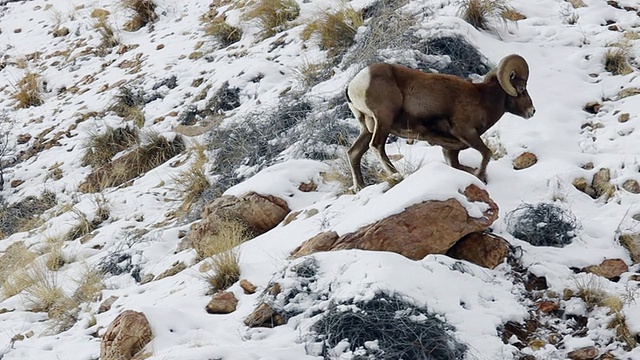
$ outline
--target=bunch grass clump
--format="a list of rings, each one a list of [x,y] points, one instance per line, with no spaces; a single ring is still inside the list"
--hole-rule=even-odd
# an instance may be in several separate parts
[[[145,118],[141,107],[146,103],[141,93],[136,93],[129,87],[124,86],[119,89],[119,94],[115,96],[115,102],[111,105],[109,109],[126,120],[130,121],[140,129],[144,124]]]
[[[354,42],[357,30],[364,22],[363,17],[361,12],[348,5],[344,5],[339,9],[335,11],[325,10],[321,12],[305,26],[301,35],[302,39],[307,41],[314,35],[319,36],[320,47],[327,52],[328,57],[336,57],[338,62],[344,54]]]
[[[98,32],[101,37],[101,42],[97,50],[97,55],[102,56],[107,55],[114,47],[120,44],[120,40],[116,33],[116,32],[112,25],[109,24],[106,16],[97,17],[92,27]]]
[[[249,11],[243,15],[243,20],[257,20],[262,38],[268,38],[287,29],[287,25],[298,17],[300,12],[299,6],[295,0],[260,0],[254,2]]]
[[[237,27],[230,25],[226,20],[225,16],[220,15],[213,18],[209,20],[204,18],[202,19],[206,22],[204,30],[206,35],[213,36],[221,43],[224,48],[235,43],[241,40],[243,33],[241,29]]]
[[[156,4],[151,0],[121,0],[121,5],[133,13],[133,17],[124,25],[124,29],[128,31],[136,31],[150,23],[157,21],[158,17],[156,13],[155,14]]]
[[[31,251],[21,241],[10,244],[1,256],[0,254],[0,287],[2,287],[3,295],[9,297],[19,293],[19,291],[11,290],[5,287],[7,282],[12,276],[14,274],[24,269],[36,259],[37,254]]]
[[[176,176],[173,179],[176,186],[176,191],[183,196],[181,209],[184,214],[188,213],[193,204],[197,202],[204,191],[209,188],[211,184],[206,174],[205,167],[208,161],[208,159],[205,153],[205,147],[201,145],[193,148],[193,153],[195,157],[189,168],[181,172]]]
[[[195,247],[199,258],[211,257],[211,267],[207,274],[207,279],[209,283],[214,291],[221,291],[226,289],[232,285],[240,279],[240,269],[239,265],[240,253],[237,247],[249,238],[249,233],[247,227],[243,224],[236,221],[225,221],[220,223],[215,234],[209,236],[199,242]]]
[[[507,214],[506,218],[507,230],[510,234],[517,238],[527,242],[535,246],[545,246],[562,247],[570,243],[576,235],[576,231],[580,225],[578,221],[572,213],[562,207],[549,203],[540,203],[535,205],[524,203]]]
[[[615,75],[627,75],[633,72],[633,69],[629,63],[630,47],[628,43],[618,43],[613,45],[604,53],[604,62],[605,70]]]
[[[19,80],[16,85],[16,91],[12,96],[16,101],[16,108],[26,108],[43,105],[44,101],[42,95],[41,75],[28,71],[27,71],[22,79]]]
[[[502,19],[502,21],[506,20],[516,11],[507,6],[504,0],[463,0],[459,12],[460,17],[477,29],[484,30],[491,30],[492,28],[491,23],[492,19]]]
[[[467,352],[467,346],[456,339],[453,335],[454,328],[426,309],[419,308],[407,303],[396,297],[380,294],[368,301],[333,304],[312,327],[315,334],[315,341],[322,344],[322,355],[324,359],[337,358],[347,350],[363,359],[387,359],[462,360]]]
[[[85,151],[83,155],[81,165],[86,166],[99,167],[110,162],[115,155],[120,152],[128,149],[135,145],[139,140],[139,135],[137,129],[127,126],[119,128],[108,127],[101,133],[96,132],[90,134],[88,139],[84,144]]]

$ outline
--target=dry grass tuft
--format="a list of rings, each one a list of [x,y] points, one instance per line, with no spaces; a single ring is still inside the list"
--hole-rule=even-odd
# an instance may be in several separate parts
[[[200,145],[193,148],[192,154],[195,154],[195,158],[187,170],[183,171],[173,178],[177,192],[183,195],[183,201],[181,207],[181,213],[188,214],[190,208],[200,197],[200,196],[211,184],[205,172],[204,168],[208,161],[208,160],[204,152],[207,147]]]
[[[25,246],[23,242],[16,242],[9,246],[0,257],[0,287],[2,287],[3,292],[6,297],[10,297],[20,292],[19,291],[9,290],[5,287],[8,280],[15,273],[22,270],[34,261],[37,256],[37,254],[31,251]]]
[[[115,100],[114,104],[110,106],[109,110],[114,111],[119,116],[126,120],[131,121],[139,128],[143,127],[145,121],[144,114],[141,108],[145,103],[145,102],[141,94],[134,93],[130,88],[124,86],[119,89],[119,94],[115,96]]]
[[[138,142],[139,138],[138,131],[134,128],[127,126],[122,128],[115,128],[109,127],[102,133],[91,133],[88,139],[84,144],[85,151],[81,163],[82,166],[91,166],[96,168],[109,163],[116,154],[130,148]]]
[[[41,92],[41,75],[27,71],[25,75],[16,85],[16,91],[12,96],[16,101],[16,108],[25,108],[42,105],[44,103]]]
[[[93,25],[94,29],[100,34],[101,38],[101,42],[96,51],[97,56],[104,56],[110,53],[112,49],[116,46],[120,44],[120,40],[116,34],[114,29],[107,21],[107,16],[96,18],[95,22]]]
[[[156,13],[155,14],[156,4],[151,0],[120,0],[123,7],[133,12],[133,17],[122,27],[127,31],[136,31],[150,23],[157,21],[158,17]]]
[[[96,229],[98,224],[89,220],[87,215],[76,209],[70,210],[74,213],[77,220],[77,222],[65,235],[63,240],[68,241],[83,237],[83,236],[87,235]]]
[[[354,9],[350,5],[346,5],[334,12],[328,11],[321,12],[316,18],[306,25],[301,35],[303,40],[309,40],[315,33],[320,39],[320,45],[323,50],[327,50],[329,57],[341,55],[353,44],[357,30],[363,23],[362,13]]]
[[[610,72],[614,75],[627,75],[633,72],[633,68],[629,65],[629,58],[630,46],[627,42],[613,44],[605,53],[604,56],[604,62],[605,70]]]
[[[133,179],[142,174],[155,168],[183,151],[185,147],[184,142],[180,136],[176,136],[172,141],[155,132],[148,134],[146,142],[132,150],[126,154],[94,170],[79,187],[79,190],[83,192],[98,192],[110,187],[119,186]]]
[[[241,29],[233,26],[226,22],[226,17],[221,15],[210,19],[203,17],[201,21],[206,22],[204,30],[206,35],[213,36],[225,47],[226,47],[241,40],[243,33]]]
[[[77,286],[72,296],[73,300],[79,303],[99,301],[101,298],[101,292],[105,287],[102,276],[102,273],[95,269],[85,266],[82,271],[81,275],[76,279],[73,280]]]
[[[604,287],[600,279],[597,275],[589,274],[584,277],[580,277],[575,280],[578,291],[576,295],[583,300],[590,310],[598,306],[605,306],[606,302],[610,295],[604,290]]]
[[[63,244],[63,239],[58,237],[47,237],[45,240],[48,246],[49,250],[44,263],[47,268],[52,271],[56,271],[60,269],[67,262],[65,258],[62,250]]]
[[[320,62],[314,63],[307,61],[303,61],[301,65],[294,70],[298,80],[304,87],[309,88],[321,82],[329,79],[333,75],[332,73],[331,64],[327,62]]]
[[[239,262],[240,254],[237,246],[248,239],[249,235],[248,231],[245,225],[234,221],[228,221],[220,224],[217,229],[217,233],[199,241],[195,248],[200,260],[211,256],[211,264],[206,276],[208,282],[214,291],[220,291],[227,288],[239,280],[240,274]]]
[[[243,15],[243,20],[256,20],[261,30],[260,33],[263,39],[274,35],[287,29],[288,23],[296,19],[299,15],[300,10],[299,6],[295,0],[260,0],[255,2],[248,12]]]
[[[517,12],[506,5],[504,0],[463,0],[459,12],[460,17],[477,29],[484,30],[491,30],[491,19],[493,18],[505,20],[512,20],[508,18]]]

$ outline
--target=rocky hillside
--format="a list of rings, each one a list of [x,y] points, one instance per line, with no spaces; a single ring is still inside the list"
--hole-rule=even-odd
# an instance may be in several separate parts
[[[634,0],[509,0],[236,0],[122,0],[96,2],[0,1],[0,359],[364,359],[639,359],[640,165],[638,114],[640,110],[640,7]],[[516,52],[525,58],[531,68],[528,89],[538,112],[528,121],[508,113],[482,137],[493,152],[486,183],[446,166],[439,146],[391,138],[386,149],[405,179],[397,183],[385,177],[373,153],[363,159],[367,187],[354,195],[345,152],[360,131],[343,97],[347,83],[360,69],[374,62],[398,63],[429,72],[441,72],[479,81],[505,56]],[[470,149],[460,153],[463,165],[478,166],[481,155]]]

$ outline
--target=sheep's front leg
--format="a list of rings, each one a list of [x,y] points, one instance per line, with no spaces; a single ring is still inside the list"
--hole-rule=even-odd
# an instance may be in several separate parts
[[[399,181],[402,180],[402,177],[391,161],[388,157],[386,153],[385,147],[387,138],[389,134],[389,130],[387,126],[384,126],[387,122],[374,118],[374,129],[372,138],[370,144],[370,148],[372,148],[377,155],[386,173],[395,180]]]

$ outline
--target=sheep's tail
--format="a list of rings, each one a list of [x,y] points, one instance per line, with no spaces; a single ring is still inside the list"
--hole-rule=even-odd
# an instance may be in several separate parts
[[[348,85],[345,89],[345,95],[347,99],[348,104],[349,103],[352,103],[348,93]]]

